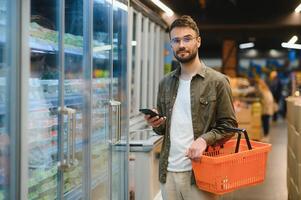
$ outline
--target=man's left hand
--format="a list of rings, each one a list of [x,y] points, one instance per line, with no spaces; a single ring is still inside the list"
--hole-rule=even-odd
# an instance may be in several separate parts
[[[202,138],[200,137],[196,140],[195,140],[187,151],[186,154],[189,158],[196,161],[200,161],[201,157],[207,146],[207,144],[205,140]]]

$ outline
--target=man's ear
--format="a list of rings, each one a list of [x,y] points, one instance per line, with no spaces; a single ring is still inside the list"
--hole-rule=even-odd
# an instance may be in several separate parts
[[[197,38],[198,44],[198,49],[201,45],[202,41],[201,37],[199,37]]]

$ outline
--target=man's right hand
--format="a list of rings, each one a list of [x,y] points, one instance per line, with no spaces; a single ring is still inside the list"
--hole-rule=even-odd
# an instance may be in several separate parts
[[[149,115],[145,115],[144,118],[150,126],[154,127],[158,127],[165,123],[166,119],[166,117],[160,117],[158,116],[152,117]],[[159,112],[155,109],[151,109],[155,112],[157,113]]]

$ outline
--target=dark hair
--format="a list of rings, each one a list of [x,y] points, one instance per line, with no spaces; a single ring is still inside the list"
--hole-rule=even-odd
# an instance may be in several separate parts
[[[199,36],[199,31],[198,27],[196,23],[191,17],[187,15],[184,15],[174,21],[172,23],[169,29],[169,35],[170,37],[170,33],[172,30],[173,29],[177,27],[188,27],[192,29],[196,32],[197,36]]]

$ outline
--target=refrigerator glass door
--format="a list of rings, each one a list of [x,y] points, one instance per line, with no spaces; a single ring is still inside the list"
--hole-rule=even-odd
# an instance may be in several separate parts
[[[30,73],[28,91],[28,128],[27,132],[28,160],[28,199],[53,199],[57,198],[58,177],[58,139],[59,131],[58,127],[59,89],[59,76],[58,55],[58,5],[55,1],[31,0],[30,36],[29,45],[31,50],[30,55]]]
[[[110,113],[110,107],[109,103],[111,98],[111,69],[112,61],[111,30],[110,30],[112,22],[110,14],[112,9],[111,2],[107,1],[94,0],[93,5],[93,41],[92,39],[93,59],[92,92],[92,102],[91,141],[91,198],[94,200],[105,200],[110,199],[110,192],[109,175],[110,169],[109,171],[110,162],[109,153]]]
[[[28,102],[29,102],[28,111],[28,156],[29,177],[28,190],[28,199],[82,199],[83,156],[83,134],[84,132],[82,122],[84,91],[83,67],[82,63],[83,59],[83,4],[82,0],[68,0],[62,1],[50,0],[31,0],[30,46],[31,50],[30,70]]]
[[[92,180],[91,187],[92,199],[100,199],[119,200],[128,199],[128,186],[127,181],[128,167],[128,151],[127,130],[128,126],[127,99],[126,95],[127,91],[126,67],[127,61],[126,55],[127,43],[127,2],[114,1],[106,0],[107,1],[94,0],[93,33],[93,90],[92,108],[93,112],[92,119],[92,151],[91,172]]]
[[[117,200],[124,199],[128,199],[128,151],[129,147],[128,142],[128,118],[129,120],[128,112],[127,89],[127,45],[128,1],[124,0],[122,1],[113,1],[113,73],[112,94],[114,100],[120,102],[119,109],[112,109],[111,116],[112,114],[112,132],[111,136],[112,140],[112,168],[111,172],[112,180],[111,178],[112,190],[112,199]]]
[[[64,102],[64,107],[67,108],[67,113],[64,113],[64,131],[63,144],[64,148],[59,150],[64,152],[65,167],[61,168],[63,172],[63,183],[64,199],[70,199],[74,200],[79,199],[83,199],[82,182],[86,172],[84,172],[84,153],[83,155],[84,146],[88,144],[83,141],[86,133],[85,127],[83,125],[83,117],[86,107],[84,106],[85,96],[85,83],[83,61],[83,44],[84,46],[83,37],[83,0],[65,0],[65,6],[64,47],[64,82],[63,80],[64,87],[59,87],[64,90],[63,96]]]

